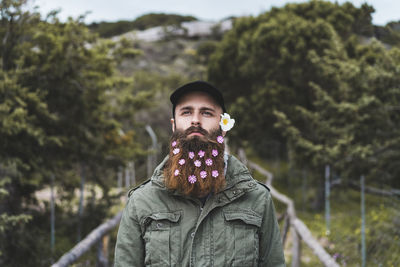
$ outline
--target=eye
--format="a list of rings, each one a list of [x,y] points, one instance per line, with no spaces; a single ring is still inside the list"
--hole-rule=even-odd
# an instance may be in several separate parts
[[[208,117],[214,116],[212,115],[214,114],[208,111],[204,111],[203,114],[204,115]]]
[[[185,110],[181,112],[181,115],[188,115],[192,113],[188,110]]]

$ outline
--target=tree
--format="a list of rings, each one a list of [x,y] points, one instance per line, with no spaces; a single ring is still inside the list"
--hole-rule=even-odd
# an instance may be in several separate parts
[[[146,101],[152,97],[151,93],[143,93],[130,98],[131,103],[137,103],[128,111],[117,108],[124,99],[115,101],[109,96],[121,90],[134,91],[133,80],[122,77],[117,71],[117,62],[127,55],[133,56],[138,52],[126,47],[126,42],[116,43],[105,41],[100,41],[95,34],[91,33],[83,23],[82,17],[77,19],[70,18],[66,23],[61,23],[57,17],[57,12],[52,12],[43,20],[36,11],[24,11],[25,1],[9,1],[0,3],[0,38],[4,40],[0,46],[2,67],[0,74],[0,113],[2,126],[0,130],[1,145],[0,162],[3,169],[14,168],[12,174],[1,173],[1,189],[6,198],[2,197],[0,205],[1,213],[5,215],[0,223],[7,231],[2,230],[0,249],[3,253],[0,264],[8,266],[26,264],[26,259],[18,256],[22,254],[31,259],[31,266],[49,265],[48,235],[45,235],[48,223],[45,212],[33,208],[37,203],[34,193],[50,183],[50,174],[55,174],[57,187],[65,189],[61,196],[73,199],[74,189],[79,187],[80,166],[84,166],[87,183],[98,184],[103,190],[104,198],[93,203],[90,223],[96,225],[106,216],[105,206],[111,206],[111,200],[108,195],[115,170],[129,160],[144,152],[132,129],[126,132],[120,117],[134,117],[134,113],[146,106]],[[32,235],[22,231],[23,227],[14,221],[27,222],[26,217],[15,217],[30,213],[32,220],[28,222]],[[74,223],[76,216],[68,216],[64,223]],[[68,207],[58,208],[62,216],[68,213]],[[71,242],[76,242],[75,235],[68,233]],[[57,255],[64,252],[65,247],[62,251],[56,251]],[[98,207],[103,207],[100,213]]]
[[[398,185],[394,178],[398,173],[397,165],[398,159],[398,107],[399,100],[398,49],[388,50],[377,41],[367,44],[360,44],[360,36],[370,36],[372,32],[371,15],[374,9],[366,4],[357,9],[351,3],[340,4],[321,1],[311,1],[303,4],[289,4],[282,8],[275,8],[255,18],[250,17],[237,20],[232,30],[228,32],[211,57],[208,73],[210,80],[223,90],[234,116],[237,120],[237,126],[233,133],[233,141],[237,143],[247,141],[259,155],[268,156],[272,147],[270,143],[276,141],[289,146],[287,152],[289,158],[299,166],[309,169],[315,180],[321,182],[324,165],[329,163],[346,179],[358,179],[360,174],[364,174],[374,181],[379,181],[389,185]],[[316,200],[316,207],[322,207],[323,187],[321,185],[319,196]]]

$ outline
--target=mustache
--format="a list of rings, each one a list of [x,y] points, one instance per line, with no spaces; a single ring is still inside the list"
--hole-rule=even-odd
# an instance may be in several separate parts
[[[197,132],[203,134],[204,136],[208,135],[208,131],[204,129],[200,126],[196,127],[197,126],[193,126],[189,127],[189,128],[185,130],[185,134],[186,136],[194,132]]]

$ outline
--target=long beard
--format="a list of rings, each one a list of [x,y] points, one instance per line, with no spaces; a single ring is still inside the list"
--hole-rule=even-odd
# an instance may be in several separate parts
[[[176,130],[173,134],[170,141],[170,146],[169,159],[164,168],[164,177],[166,187],[172,190],[175,190],[186,196],[203,197],[211,193],[218,193],[225,187],[224,164],[224,144],[220,128],[208,134],[204,129],[205,136],[201,136],[186,137],[190,132],[194,131],[195,127],[191,127],[185,131]]]

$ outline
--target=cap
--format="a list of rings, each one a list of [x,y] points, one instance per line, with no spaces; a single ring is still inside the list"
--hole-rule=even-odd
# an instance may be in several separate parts
[[[201,91],[206,93],[213,97],[215,100],[221,107],[224,113],[226,112],[225,106],[224,105],[224,101],[222,93],[215,87],[212,85],[204,81],[195,81],[186,84],[178,88],[171,94],[170,99],[170,100],[173,105],[172,113],[174,118],[175,116],[174,114],[176,106],[180,98],[185,94],[195,91]]]

